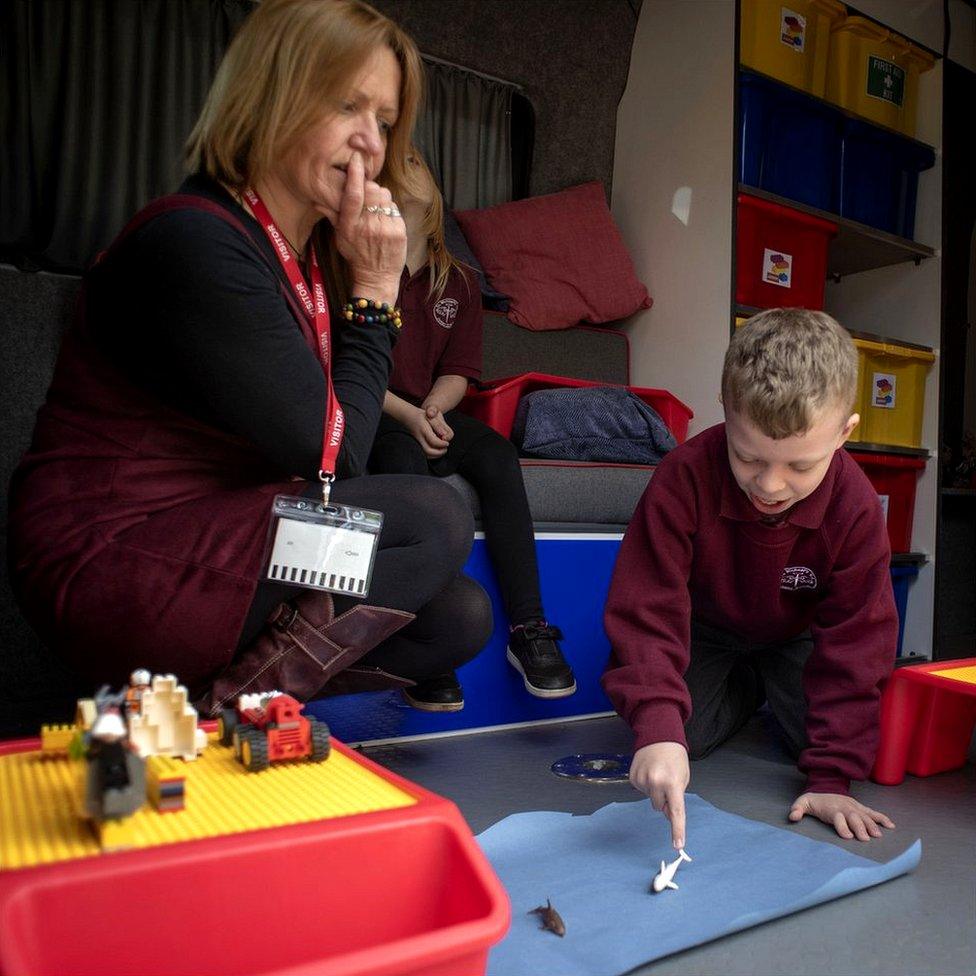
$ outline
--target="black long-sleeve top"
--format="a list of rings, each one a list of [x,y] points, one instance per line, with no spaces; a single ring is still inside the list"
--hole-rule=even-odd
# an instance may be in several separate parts
[[[294,314],[282,291],[292,288],[260,224],[216,182],[198,174],[186,179],[178,192],[204,197],[224,207],[246,227],[250,240],[215,214],[189,209],[163,213],[132,234],[88,279],[89,321],[94,324],[95,339],[128,376],[172,407],[251,442],[284,475],[316,479],[320,466],[327,390],[322,365],[303,337]],[[339,478],[364,474],[389,377],[396,331],[387,325],[351,325],[332,313],[333,386],[346,415],[345,433],[336,468]]]

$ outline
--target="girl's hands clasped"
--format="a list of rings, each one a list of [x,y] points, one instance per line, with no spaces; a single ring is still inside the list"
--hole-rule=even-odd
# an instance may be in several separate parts
[[[402,422],[421,446],[426,457],[430,460],[442,457],[446,453],[450,440],[453,436],[453,432],[443,419],[443,415],[433,408],[423,408],[417,407],[411,409]]]
[[[393,305],[396,301],[406,256],[407,241],[405,224],[388,189],[366,178],[363,158],[359,152],[353,152],[347,168],[346,178],[338,212],[323,204],[317,208],[334,224],[336,248],[349,265],[353,295]]]

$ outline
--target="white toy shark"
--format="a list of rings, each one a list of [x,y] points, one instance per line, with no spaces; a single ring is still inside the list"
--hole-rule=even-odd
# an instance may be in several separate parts
[[[684,861],[692,862],[692,859],[681,849],[678,857],[672,863],[667,864],[662,859],[661,864],[660,871],[654,878],[652,882],[652,892],[659,893],[666,888],[678,890],[678,886],[674,883],[673,879],[680,864]]]

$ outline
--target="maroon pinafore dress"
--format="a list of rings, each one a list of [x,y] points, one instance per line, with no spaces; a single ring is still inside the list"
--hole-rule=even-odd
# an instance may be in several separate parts
[[[261,572],[273,495],[296,489],[246,441],[173,410],[135,385],[97,348],[86,320],[83,286],[74,322],[65,335],[47,400],[39,412],[32,443],[11,481],[9,551],[13,586],[20,605],[36,632],[82,676],[121,683],[135,666],[175,675],[192,690],[203,686],[231,660]],[[260,255],[244,226],[225,209],[205,198],[175,195],[157,200],[135,217],[101,259],[105,262],[128,235],[160,213],[187,207],[203,208],[234,225]],[[311,349],[316,341],[289,292],[280,290]]]

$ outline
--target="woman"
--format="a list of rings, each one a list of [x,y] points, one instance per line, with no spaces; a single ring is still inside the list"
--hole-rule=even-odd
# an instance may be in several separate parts
[[[471,658],[490,636],[490,611],[481,588],[458,574],[472,539],[472,520],[457,493],[414,478],[362,478],[387,383],[396,329],[387,314],[351,324],[340,313],[348,298],[393,305],[405,256],[405,229],[390,194],[410,182],[405,162],[423,74],[415,44],[392,23],[359,0],[264,0],[249,17],[229,48],[188,145],[189,176],[175,197],[163,198],[139,214],[86,278],[78,319],[65,340],[47,402],[40,412],[32,446],[12,481],[11,548],[16,590],[27,616],[42,635],[86,677],[119,683],[136,666],[177,674],[211,713],[240,693],[280,688],[304,699],[325,692],[410,684]],[[268,581],[267,549],[275,495],[320,499],[332,477],[331,501],[385,515],[367,600]]]
[[[478,494],[489,552],[499,581],[510,626],[507,659],[522,677],[527,692],[539,698],[561,698],[575,693],[575,678],[560,649],[561,630],[548,622],[543,611],[531,518],[517,455],[512,443],[484,424],[454,409],[464,396],[469,378],[480,378],[482,327],[480,294],[474,279],[446,249],[443,225],[443,201],[431,173],[416,148],[409,154],[417,185],[400,196],[408,237],[407,263],[399,296],[412,327],[396,348],[390,384],[369,463],[371,472],[449,475],[458,472],[473,484]],[[463,692],[455,674],[451,670],[406,689],[403,694],[415,708],[448,712],[463,707]]]

